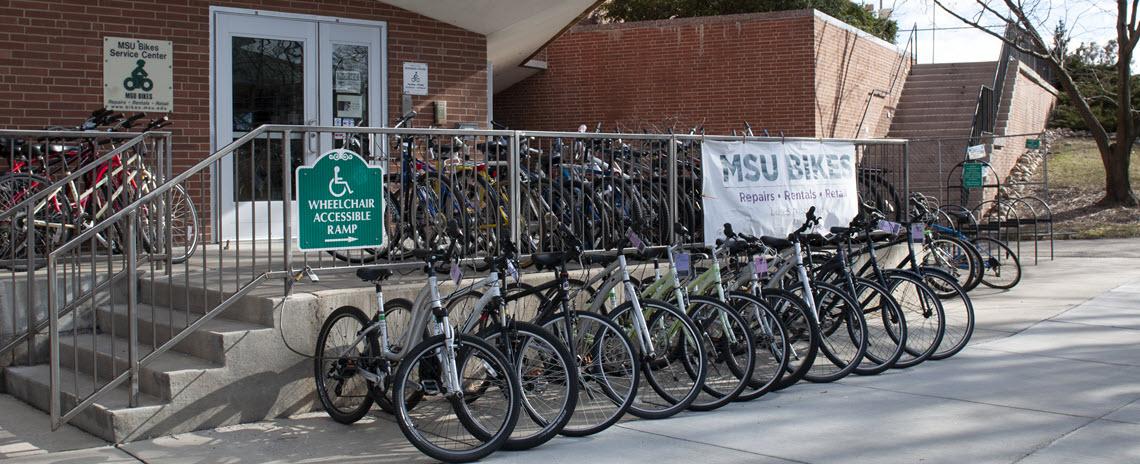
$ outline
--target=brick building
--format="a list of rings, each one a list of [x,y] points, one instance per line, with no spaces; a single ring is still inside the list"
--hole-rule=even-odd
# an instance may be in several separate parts
[[[842,137],[881,137],[887,133],[893,109],[911,65],[910,55],[902,49],[813,9],[780,12],[577,26],[545,48],[546,69],[495,95],[494,119],[514,127],[541,130],[573,130],[580,124],[616,128],[619,123],[626,131],[667,127],[673,120],[686,129],[702,123],[709,133],[724,134],[750,123],[754,129],[797,136]]]
[[[110,38],[169,41],[172,47],[172,99],[173,169],[176,175],[262,123],[284,124],[386,126],[409,109],[419,111],[414,127],[486,127],[490,121],[488,107],[496,76],[509,81],[522,61],[596,5],[594,0],[519,2],[490,2],[476,15],[462,1],[366,0],[296,1],[288,0],[220,0],[214,1],[132,0],[16,0],[0,4],[0,129],[42,129],[47,126],[73,127],[104,103],[104,40]],[[199,210],[225,214],[244,199],[241,185],[224,162],[213,187],[202,187]],[[419,63],[427,69],[426,95],[406,95],[402,86],[404,63]],[[311,144],[303,157],[295,155],[294,164],[311,162],[331,141],[322,139],[319,147]],[[360,103],[347,114],[336,107],[339,98]],[[211,215],[201,215],[208,230]]]

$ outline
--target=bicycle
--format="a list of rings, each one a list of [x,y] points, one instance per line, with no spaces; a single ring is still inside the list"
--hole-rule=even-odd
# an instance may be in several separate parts
[[[456,334],[441,301],[435,264],[455,257],[455,245],[453,240],[446,252],[418,249],[412,254],[427,264],[429,310],[412,311],[410,328],[394,343],[389,334],[381,284],[392,272],[379,268],[361,268],[356,275],[374,285],[378,310],[371,319],[357,307],[345,306],[337,309],[325,319],[317,340],[317,350],[314,356],[314,376],[321,405],[333,419],[342,423],[352,423],[365,416],[374,399],[384,398],[387,389],[391,388],[391,405],[402,433],[419,450],[432,458],[447,462],[462,462],[480,459],[499,449],[512,433],[521,409],[521,383],[502,353],[481,338],[466,334]],[[424,337],[429,328],[432,335]]]

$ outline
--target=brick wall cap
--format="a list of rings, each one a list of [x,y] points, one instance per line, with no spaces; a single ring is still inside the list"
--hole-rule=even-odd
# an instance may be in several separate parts
[[[813,9],[799,9],[772,12],[735,14],[727,15],[689,17],[668,19],[639,21],[599,24],[583,24],[573,27],[569,32],[607,31],[612,30],[650,28],[664,28],[680,26],[712,24],[786,19],[790,18],[809,17],[813,15]]]
[[[1019,67],[1019,72],[1035,83],[1043,88],[1047,92],[1055,96],[1059,96],[1060,91],[1046,81],[1030,66],[1023,62],[1018,61]]]

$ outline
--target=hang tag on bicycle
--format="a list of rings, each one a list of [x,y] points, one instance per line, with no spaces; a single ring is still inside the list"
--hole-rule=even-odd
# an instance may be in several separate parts
[[[461,282],[462,278],[462,271],[460,265],[457,263],[452,263],[450,270],[450,277],[457,286]]]
[[[627,228],[627,236],[629,239],[632,246],[636,248],[640,252],[644,252],[646,247],[645,243],[642,240],[637,233],[632,230],[632,228]]]
[[[915,243],[923,243],[925,236],[925,224],[921,223],[911,224],[910,230],[911,238]]]
[[[675,268],[677,276],[681,278],[688,278],[691,273],[691,255],[687,253],[676,253],[674,257]]]
[[[878,224],[879,229],[892,234],[897,235],[900,233],[901,228],[901,224],[892,221],[884,220],[880,220]]]
[[[753,262],[754,270],[755,274],[760,277],[766,277],[769,270],[769,266],[767,260],[762,256],[756,255]]]
[[[507,275],[514,279],[515,283],[519,283],[520,280],[518,271],[513,262],[514,261],[507,259],[506,270]]]

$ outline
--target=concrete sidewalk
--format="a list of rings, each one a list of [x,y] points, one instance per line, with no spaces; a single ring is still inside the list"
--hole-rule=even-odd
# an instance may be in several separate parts
[[[895,463],[931,462],[964,463],[1140,462],[1140,357],[1140,239],[1087,242],[1058,242],[1058,260],[1025,267],[1022,284],[1008,292],[979,289],[973,294],[978,324],[971,346],[952,359],[869,377],[851,377],[829,385],[802,384],[752,402],[733,404],[712,413],[686,413],[663,421],[627,421],[596,436],[579,439],[558,438],[533,451],[494,454],[486,462],[626,462]],[[111,447],[74,429],[49,435],[46,415],[2,396],[0,424],[0,458],[11,457],[13,462],[138,462],[183,463],[226,462],[412,462],[426,459],[407,443],[389,417],[378,411],[357,425],[343,427],[319,412],[279,420],[177,435]],[[43,432],[25,440],[29,428]]]

